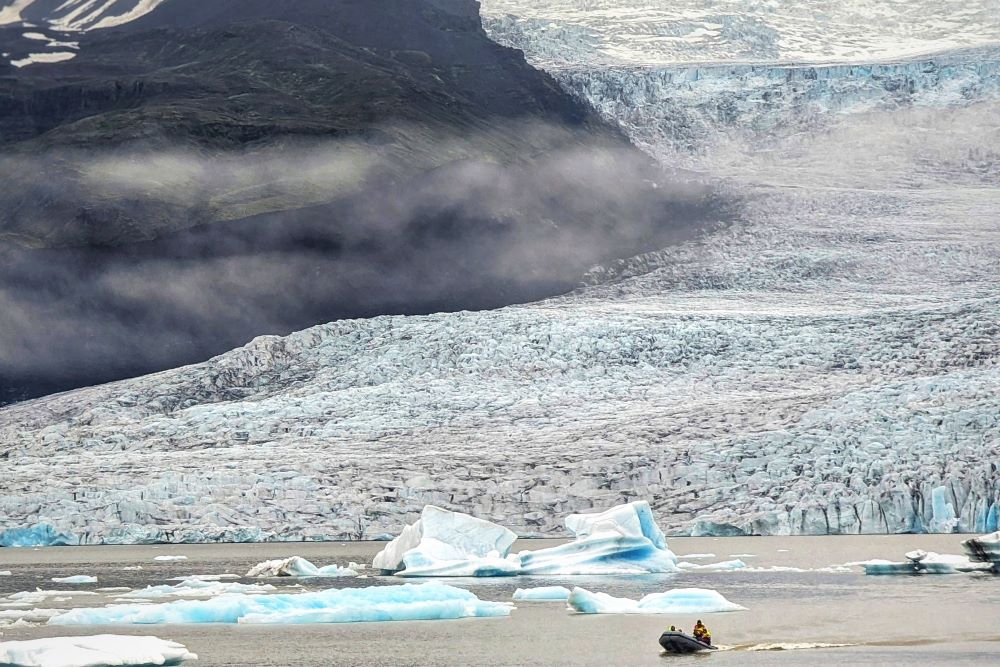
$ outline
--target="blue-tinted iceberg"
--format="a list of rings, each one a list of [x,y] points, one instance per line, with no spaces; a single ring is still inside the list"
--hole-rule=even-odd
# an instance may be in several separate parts
[[[483,601],[467,590],[433,582],[417,585],[412,584],[345,589],[329,589],[317,592],[265,595],[227,594],[207,600],[185,600],[159,604],[137,604],[115,605],[99,608],[79,608],[50,618],[49,625],[159,624],[223,623],[264,624],[286,624],[455,619],[469,617],[493,617],[509,615],[513,605],[507,603]]]
[[[573,542],[556,547],[534,551],[524,551],[519,554],[522,574],[537,575],[605,575],[677,572],[676,557],[667,547],[665,536],[655,522],[649,504],[644,501],[636,501],[601,513],[571,515],[566,520],[566,528],[577,537]]]
[[[401,576],[425,577],[442,576],[501,576],[519,574],[520,564],[516,557],[508,556],[517,535],[502,526],[464,514],[429,505],[424,507],[420,519],[388,544],[373,560],[373,567],[387,573],[397,573]]]
[[[246,574],[247,578],[260,577],[351,577],[358,575],[355,570],[334,565],[318,567],[306,559],[298,556],[293,556],[289,558],[265,561],[251,568]]]
[[[513,601],[564,601],[569,598],[570,590],[562,586],[547,586],[524,589],[518,588],[513,595]]]
[[[23,641],[0,642],[0,665],[16,667],[81,667],[178,665],[187,660],[196,660],[197,656],[178,643],[153,637],[99,635],[83,637],[61,637]]]
[[[576,538],[573,542],[556,547],[510,555],[509,550],[517,535],[504,527],[460,513],[447,511],[433,506],[425,507],[419,521],[408,527],[375,557],[372,566],[384,572],[413,577],[442,576],[587,575],[642,574],[677,571],[676,557],[667,547],[665,537],[656,524],[648,503],[641,501],[623,505],[601,513],[571,515],[566,520],[566,527]]]
[[[650,594],[637,601],[626,598],[617,598],[604,593],[596,593],[578,587],[573,589],[567,601],[570,608],[580,613],[597,614],[694,614],[721,612],[741,611],[747,608],[731,602],[715,590],[697,588],[675,589],[664,592]]]

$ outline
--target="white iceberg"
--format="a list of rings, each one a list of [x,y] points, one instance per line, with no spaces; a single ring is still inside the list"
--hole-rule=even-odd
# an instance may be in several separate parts
[[[598,614],[697,614],[721,612],[742,611],[747,608],[731,602],[715,590],[695,588],[675,589],[660,593],[648,594],[638,601],[626,598],[617,598],[604,593],[596,593],[577,587],[572,590],[567,601],[570,609],[581,613]]]
[[[75,576],[53,578],[50,580],[56,583],[73,584],[82,584],[97,583],[98,579],[95,577],[87,575],[73,575]]]
[[[567,600],[570,594],[570,590],[562,586],[545,586],[525,589],[519,588],[513,593],[513,601],[563,601]]]
[[[188,557],[183,555],[162,555],[154,557],[153,561],[163,562],[167,562],[188,560]]]
[[[411,584],[362,588],[334,589],[304,593],[263,595],[229,594],[206,600],[184,600],[165,603],[113,605],[102,608],[78,608],[53,617],[48,622],[52,625],[166,624],[216,623],[281,624],[432,620],[483,617],[508,616],[513,606],[508,603],[482,601],[469,591],[435,582],[417,585]]]
[[[264,561],[253,567],[247,572],[246,577],[250,578],[261,577],[352,577],[358,574],[355,570],[334,565],[318,567],[306,559],[298,556],[294,556],[287,558]]]
[[[565,527],[577,537],[573,542],[553,548],[520,552],[521,573],[531,575],[604,575],[677,572],[677,558],[667,547],[665,536],[656,524],[649,504],[644,501],[636,501],[598,514],[578,514],[567,517]]]
[[[509,556],[509,550],[518,536],[508,529],[493,523],[464,514],[429,505],[424,507],[420,520],[408,527],[373,558],[373,567],[384,572],[416,577],[443,576],[501,576],[519,574],[520,564],[517,558]]]
[[[985,571],[991,569],[991,564],[973,562],[965,556],[950,554],[941,554],[916,550],[904,554],[907,560],[903,562],[896,562],[880,559],[852,563],[848,565],[860,565],[864,568],[867,575],[908,575],[931,574],[953,574],[962,572]]]
[[[12,572],[10,571],[0,571],[0,576],[12,576]]]
[[[187,660],[196,660],[197,656],[178,643],[153,637],[100,635],[84,637],[61,637],[21,641],[0,642],[0,665],[15,667],[93,667],[171,665],[178,665]]]
[[[729,571],[747,569],[746,563],[738,559],[712,563],[700,564],[683,561],[677,564],[677,567],[682,570],[696,571],[715,572]]]

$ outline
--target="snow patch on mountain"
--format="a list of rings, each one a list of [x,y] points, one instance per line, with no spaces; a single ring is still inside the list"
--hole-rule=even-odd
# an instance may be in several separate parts
[[[41,6],[45,3],[38,0],[7,0],[0,9],[0,25],[22,22],[33,17],[31,13],[33,9],[40,9],[44,12],[38,18],[46,22],[55,29],[67,31],[82,31],[114,27],[131,22],[152,11],[167,0],[67,0],[53,9]]]

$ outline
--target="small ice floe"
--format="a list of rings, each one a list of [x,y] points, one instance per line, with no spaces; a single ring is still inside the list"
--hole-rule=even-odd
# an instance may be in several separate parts
[[[123,571],[140,571],[144,569],[141,565],[139,566],[128,566],[122,567]]]
[[[756,558],[757,556],[756,554],[742,553],[740,554],[730,554],[729,557],[732,558]]]
[[[153,558],[154,561],[162,562],[181,561],[188,560],[188,557],[184,555],[161,555]]]
[[[26,609],[6,609],[0,610],[0,626],[12,625],[38,624],[47,622],[49,618],[65,611],[66,610],[41,608],[28,608]],[[0,665],[5,664],[0,661]]]
[[[214,597],[219,595],[235,593],[245,594],[254,593],[265,593],[276,590],[274,586],[267,584],[242,584],[233,582],[205,581],[193,578],[188,578],[175,585],[167,585],[151,586],[124,594],[118,599],[155,599],[169,597],[186,597],[190,598],[205,597]]]
[[[38,604],[50,598],[57,600],[61,599],[65,600],[73,597],[86,596],[97,596],[98,593],[91,591],[71,591],[49,590],[36,589],[35,591],[27,591],[15,593],[7,596],[6,600],[13,602],[20,602],[32,604]]]
[[[570,594],[570,590],[562,586],[545,586],[525,589],[519,588],[513,593],[513,601],[563,601],[567,600]]]
[[[104,593],[116,593],[127,592],[133,590],[129,587],[104,587],[96,589],[97,592]]]
[[[508,616],[513,608],[511,603],[484,601],[469,591],[440,583],[433,582],[417,585],[413,584],[337,589],[289,594],[258,595],[230,594],[207,600],[187,600],[148,605],[133,604],[74,609],[50,619],[49,625],[170,624],[223,623],[258,624],[294,624],[457,619],[461,618]]]
[[[309,561],[299,556],[293,556],[289,558],[272,560],[261,562],[249,570],[245,576],[249,578],[262,577],[355,577],[358,573],[353,569],[333,565],[318,567]]]
[[[567,601],[570,608],[580,613],[597,614],[695,614],[738,611],[743,611],[747,608],[731,602],[715,590],[695,588],[675,589],[660,593],[649,594],[637,601],[626,598],[617,598],[604,593],[596,593],[577,587],[572,590]]]
[[[7,570],[3,571],[0,571],[0,576],[12,576],[12,572],[10,571],[5,571]]]
[[[232,580],[239,579],[239,575],[229,573],[217,575],[213,574],[181,576],[171,578],[170,581],[187,581],[191,580],[212,582],[210,581]]]
[[[904,554],[906,562],[896,562],[880,559],[850,563],[846,565],[859,565],[863,567],[867,575],[908,575],[931,574],[953,574],[961,572],[988,571],[992,569],[992,564],[972,562],[966,556],[928,552],[921,550],[916,550]]]
[[[420,520],[407,527],[376,556],[372,564],[375,569],[405,577],[460,576],[479,577],[522,575],[611,575],[677,572],[676,557],[667,547],[665,537],[656,524],[648,503],[641,501],[622,505],[601,513],[569,515],[565,520],[566,529],[575,536],[574,542],[547,549],[509,553],[517,535],[506,528],[482,519],[428,505],[423,510]]]
[[[196,660],[197,656],[189,651],[182,644],[153,637],[100,635],[84,637],[60,637],[22,641],[0,642],[0,664],[12,667],[76,667],[178,665],[187,660]]]
[[[693,553],[695,554],[677,555],[678,559],[689,561],[690,560],[695,560],[717,558],[716,554],[712,553]]]
[[[89,575],[75,575],[73,576],[52,578],[51,581],[56,583],[71,584],[90,584],[99,582],[97,578]]]
[[[747,568],[747,565],[741,559],[702,564],[687,562],[686,561],[678,563],[678,567],[682,570],[689,571],[717,572],[739,570]]]

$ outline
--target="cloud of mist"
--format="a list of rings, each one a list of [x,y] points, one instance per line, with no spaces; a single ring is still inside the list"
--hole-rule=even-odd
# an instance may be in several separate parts
[[[126,377],[204,359],[264,334],[282,334],[338,318],[499,307],[571,290],[594,264],[664,246],[688,238],[727,215],[726,203],[702,185],[672,182],[642,154],[627,147],[585,143],[560,131],[526,125],[518,131],[541,149],[537,155],[502,165],[493,156],[504,154],[503,133],[446,137],[396,131],[392,138],[276,147],[238,154],[124,149],[95,154],[67,151],[32,159],[0,158],[6,214],[0,217],[0,400]]]

